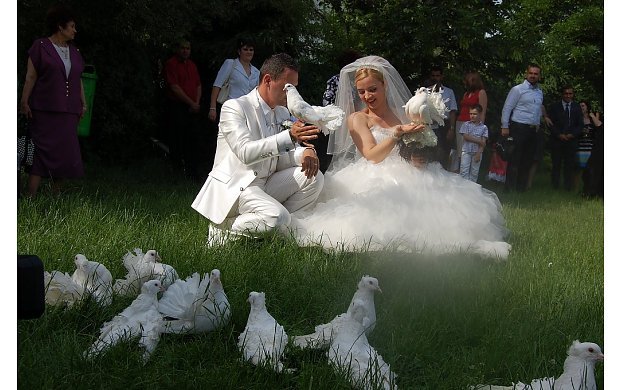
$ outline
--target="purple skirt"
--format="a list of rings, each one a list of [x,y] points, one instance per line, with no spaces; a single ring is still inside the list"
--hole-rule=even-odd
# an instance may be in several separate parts
[[[41,177],[60,178],[77,178],[83,176],[84,172],[82,162],[80,148],[77,135],[77,128],[79,121],[79,115],[70,113],[41,111],[33,110],[33,116],[30,122],[29,130],[35,146],[34,158],[30,173]]]

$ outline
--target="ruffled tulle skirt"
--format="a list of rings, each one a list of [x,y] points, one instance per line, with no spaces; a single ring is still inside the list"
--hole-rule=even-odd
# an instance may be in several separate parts
[[[391,250],[437,254],[465,252],[506,259],[511,246],[503,241],[507,235],[501,205],[496,195],[473,182],[462,179],[459,175],[444,171],[438,163],[432,163],[423,168],[417,168],[397,157],[390,157],[377,165],[361,159],[336,172],[326,174],[324,189],[315,207],[293,215],[293,235],[301,246],[320,245],[328,249],[352,251],[369,250]]]

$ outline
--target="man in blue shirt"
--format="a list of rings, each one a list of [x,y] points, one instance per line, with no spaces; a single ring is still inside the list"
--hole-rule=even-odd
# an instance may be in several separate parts
[[[501,125],[501,133],[503,137],[511,136],[514,141],[514,150],[508,162],[505,186],[506,191],[516,190],[522,192],[527,189],[528,175],[532,165],[537,145],[537,133],[540,129],[540,122],[543,112],[543,93],[538,84],[540,79],[541,67],[536,64],[528,64],[525,81],[513,87],[507,97],[502,110]]]

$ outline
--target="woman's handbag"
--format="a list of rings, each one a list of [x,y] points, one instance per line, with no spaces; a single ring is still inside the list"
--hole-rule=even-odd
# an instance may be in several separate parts
[[[34,154],[35,147],[29,132],[28,126],[28,122],[24,116],[18,114],[18,132],[17,145],[18,167],[25,166],[32,166]]]
[[[234,61],[236,60],[233,60],[233,64],[225,82],[218,93],[217,100],[218,103],[223,104],[229,97],[229,92],[230,88],[229,83],[232,72],[234,69]]]
[[[510,159],[515,147],[513,138],[509,136],[507,137],[501,136],[498,140],[496,145],[496,149],[501,159],[508,162]]]

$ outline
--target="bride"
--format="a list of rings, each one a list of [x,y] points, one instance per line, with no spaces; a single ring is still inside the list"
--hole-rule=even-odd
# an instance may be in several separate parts
[[[411,93],[394,67],[386,60],[377,56],[366,56],[344,67],[341,71],[336,103],[347,115],[346,122],[340,130],[330,136],[328,151],[334,155],[325,179],[324,189],[314,209],[293,213],[293,234],[300,245],[320,245],[328,249],[345,250],[392,250],[440,254],[464,252],[505,259],[510,251],[510,245],[503,241],[507,234],[499,200],[495,194],[474,183],[442,169],[439,163],[425,160],[424,146],[414,142],[407,145],[400,140],[404,134],[424,132],[426,126],[412,123],[406,116],[403,107],[411,97]]]

